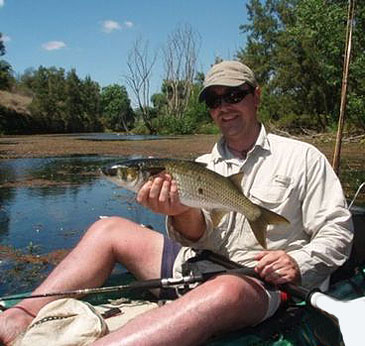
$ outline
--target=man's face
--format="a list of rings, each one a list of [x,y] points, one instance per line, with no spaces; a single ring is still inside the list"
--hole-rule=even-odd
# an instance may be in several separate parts
[[[209,90],[209,97],[211,102],[208,102],[208,106],[211,117],[220,129],[226,140],[235,139],[235,137],[239,137],[246,136],[250,137],[257,128],[258,121],[256,115],[259,102],[260,92],[259,88],[257,88],[252,92],[247,93],[252,88],[248,85],[243,85],[238,88],[247,92],[245,93],[235,95],[235,88],[220,86],[212,86]],[[228,96],[219,99],[219,97],[224,95]],[[213,104],[217,97],[218,101]],[[210,103],[214,106],[209,107],[209,103]],[[231,102],[241,100],[236,103]],[[244,97],[240,100],[243,95]]]

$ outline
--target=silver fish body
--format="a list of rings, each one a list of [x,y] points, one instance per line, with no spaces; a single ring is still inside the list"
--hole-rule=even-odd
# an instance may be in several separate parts
[[[212,217],[214,224],[219,223],[220,219],[225,213],[233,211],[245,215],[259,243],[266,249],[266,230],[268,224],[289,223],[286,219],[279,215],[251,202],[243,193],[241,187],[242,174],[235,175],[230,177],[224,177],[215,172],[208,169],[203,164],[192,161],[168,159],[137,159],[123,162],[101,170],[108,179],[125,188],[136,192],[152,177],[162,172],[168,173],[176,182],[181,203],[191,207],[209,210],[218,217]]]

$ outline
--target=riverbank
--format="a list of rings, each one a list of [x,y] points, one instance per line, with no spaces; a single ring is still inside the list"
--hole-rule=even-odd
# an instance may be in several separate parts
[[[202,154],[210,151],[212,147],[218,138],[218,135],[200,135],[182,136],[174,138],[165,138],[157,140],[145,140],[131,141],[86,140],[76,135],[24,135],[20,136],[0,136],[0,159],[47,157],[71,155],[118,155],[123,156],[134,155],[164,157],[193,158]],[[293,137],[293,138],[305,141],[314,145],[327,156],[331,161],[335,144],[335,136],[327,134],[314,134],[309,136]],[[365,156],[365,140],[363,136],[343,139],[342,156],[346,158],[361,158]]]
[[[86,140],[76,136],[64,135],[26,135],[22,136],[6,136],[0,137],[0,159],[47,157],[71,155],[101,155],[126,156],[133,155],[165,157],[193,158],[199,155],[207,152],[211,149],[218,137],[215,135],[201,135],[185,136],[169,139],[130,141],[106,141]]]

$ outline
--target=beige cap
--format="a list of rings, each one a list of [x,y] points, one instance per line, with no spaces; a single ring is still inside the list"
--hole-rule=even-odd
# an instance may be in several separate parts
[[[203,101],[207,90],[209,87],[217,85],[233,87],[239,86],[245,83],[249,84],[253,87],[257,87],[257,82],[254,74],[252,70],[247,66],[240,62],[236,61],[223,61],[219,63],[214,65],[208,72],[206,76],[203,84],[203,88],[200,93],[199,97],[199,101]]]

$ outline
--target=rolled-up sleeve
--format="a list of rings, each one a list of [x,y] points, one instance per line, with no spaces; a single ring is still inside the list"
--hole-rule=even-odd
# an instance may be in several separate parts
[[[169,237],[174,240],[180,243],[182,246],[193,247],[197,249],[202,248],[209,248],[217,244],[209,244],[211,241],[211,237],[209,236],[213,231],[213,227],[211,218],[209,212],[203,209],[202,210],[203,214],[206,228],[204,233],[200,239],[196,241],[192,241],[186,238],[172,226],[172,217],[167,215],[166,220],[166,229]]]
[[[306,175],[303,188],[302,211],[303,226],[310,239],[309,243],[299,249],[289,253],[297,262],[300,269],[302,281],[302,285],[309,287],[319,286],[328,276],[328,274],[332,272],[344,263],[348,257],[351,251],[353,236],[353,227],[351,218],[351,214],[347,207],[345,198],[339,180],[325,157],[315,149],[308,153]]]

